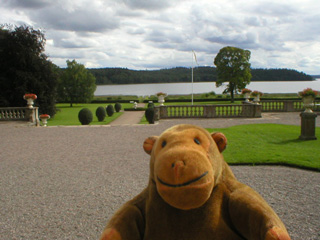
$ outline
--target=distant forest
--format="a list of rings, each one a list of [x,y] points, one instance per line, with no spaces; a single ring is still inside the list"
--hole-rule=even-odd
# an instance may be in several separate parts
[[[179,67],[170,69],[152,70],[131,70],[124,68],[110,68],[88,69],[96,78],[96,85],[115,84],[131,84],[154,83],[188,82],[191,82],[191,68]],[[302,72],[290,69],[251,69],[252,78],[251,81],[307,81],[314,80],[313,77]],[[214,82],[217,78],[216,67],[198,67],[194,69],[194,82]]]

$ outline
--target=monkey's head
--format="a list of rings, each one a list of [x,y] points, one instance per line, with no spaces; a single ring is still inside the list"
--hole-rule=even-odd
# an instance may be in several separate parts
[[[222,151],[226,148],[227,141],[226,137],[221,133],[215,133],[211,134],[203,128],[192,125],[177,125],[168,129],[159,136],[155,136],[147,138],[143,145],[145,152],[151,155],[150,166],[150,178],[155,185],[159,194],[165,202],[174,207],[179,209],[186,210],[197,208],[203,205],[209,198],[214,187],[219,180],[222,171],[223,161]]]

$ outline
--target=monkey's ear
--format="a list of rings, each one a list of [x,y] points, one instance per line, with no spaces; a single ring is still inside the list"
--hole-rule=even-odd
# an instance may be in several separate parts
[[[211,135],[213,139],[216,143],[220,152],[223,152],[225,149],[227,145],[227,139],[223,133],[217,132],[218,133],[214,133]]]
[[[158,138],[157,136],[151,136],[153,137],[149,137],[144,141],[143,146],[145,152],[150,155],[152,151],[152,149],[154,145],[154,144]]]

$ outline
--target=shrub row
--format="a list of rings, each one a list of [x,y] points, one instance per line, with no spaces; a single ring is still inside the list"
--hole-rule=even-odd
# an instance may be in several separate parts
[[[114,108],[110,103],[106,108],[99,106],[96,110],[96,116],[100,122],[104,120],[107,114],[110,117],[114,114],[115,110],[118,112],[121,110],[121,105],[120,103],[116,103]],[[88,125],[92,122],[93,118],[93,115],[91,111],[87,108],[84,108],[79,111],[78,118],[81,124],[84,125]]]

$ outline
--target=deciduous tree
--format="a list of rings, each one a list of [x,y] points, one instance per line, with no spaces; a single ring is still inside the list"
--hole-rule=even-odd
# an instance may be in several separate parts
[[[67,60],[67,67],[59,79],[58,92],[60,100],[70,103],[71,108],[74,102],[75,103],[90,102],[93,98],[96,87],[95,81],[96,81],[95,77],[87,70],[83,64],[78,64],[75,60],[71,61]]]
[[[226,86],[225,93],[229,92],[231,95],[231,102],[234,102],[234,94],[244,88],[248,84],[250,83],[251,75],[250,68],[250,64],[249,62],[251,54],[249,50],[244,50],[239,48],[233,47],[228,46],[221,49],[217,55],[214,60],[214,64],[215,64],[217,68],[217,72],[218,76],[217,77],[216,86],[219,87],[225,82],[228,82],[228,85]]]
[[[0,100],[0,106],[5,107],[13,107],[26,106],[26,102],[23,98],[24,93],[35,93],[38,97],[34,105],[39,107],[40,113],[46,113],[52,116],[55,114],[55,103],[57,80],[57,75],[58,67],[48,60],[46,55],[44,54],[45,38],[44,34],[39,30],[35,30],[31,27],[25,26],[21,26],[13,28],[9,26],[0,26],[0,87],[1,91]]]

